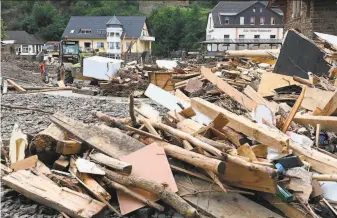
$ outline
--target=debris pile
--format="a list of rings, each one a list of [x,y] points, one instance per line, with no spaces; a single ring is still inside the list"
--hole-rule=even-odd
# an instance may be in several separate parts
[[[31,199],[56,210],[65,217],[93,217],[104,213],[104,207],[116,216],[159,217],[299,217],[317,218],[335,217],[337,213],[337,151],[336,147],[337,117],[337,92],[335,86],[335,61],[323,59],[330,68],[326,71],[302,68],[311,72],[306,79],[303,74],[287,75],[277,73],[274,65],[283,68],[283,57],[287,56],[286,43],[299,37],[306,41],[302,44],[318,46],[297,32],[290,30],[277,60],[267,53],[267,57],[251,58],[245,54],[245,58],[236,57],[227,62],[216,63],[208,66],[197,66],[193,68],[194,77],[176,82],[170,77],[169,90],[166,82],[154,79],[160,70],[145,68],[138,70],[148,74],[151,82],[143,94],[168,110],[166,114],[146,104],[136,105],[131,93],[128,108],[129,116],[122,118],[95,111],[92,115],[103,123],[85,123],[76,118],[56,111],[49,118],[52,124],[31,138],[27,137],[16,124],[12,133],[8,152],[2,151],[3,163],[1,167],[4,184]],[[187,75],[189,66],[178,67],[173,61],[160,62],[156,65],[168,68],[163,74],[172,71],[171,75]],[[329,45],[330,52],[337,52]]]

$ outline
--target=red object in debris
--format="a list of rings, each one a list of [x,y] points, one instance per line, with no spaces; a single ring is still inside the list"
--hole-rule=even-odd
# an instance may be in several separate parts
[[[43,75],[45,70],[45,66],[43,62],[41,62],[40,65],[40,74]]]

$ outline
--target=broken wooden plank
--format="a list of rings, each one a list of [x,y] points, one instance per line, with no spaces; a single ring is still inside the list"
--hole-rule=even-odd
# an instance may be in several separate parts
[[[303,101],[301,106],[306,109],[309,110],[314,111],[317,107],[320,108],[325,108],[323,107],[327,104],[334,94],[333,92],[329,91],[322,90],[317,88],[312,88],[308,87],[305,92]]]
[[[23,160],[25,156],[25,151],[27,144],[28,146],[27,135],[25,134],[23,134],[19,127],[17,123],[15,123],[13,129],[10,140],[9,149],[9,157],[10,161],[12,164],[20,160]]]
[[[62,171],[66,171],[67,167],[68,169],[69,163],[69,159],[66,157],[62,155],[61,155],[58,160],[55,161],[53,165],[53,169]]]
[[[248,85],[243,91],[244,95],[245,94],[254,101],[257,103],[255,104],[263,104],[269,107],[274,113],[278,111],[278,107],[279,107],[277,103],[275,102],[270,102],[263,98],[263,96],[257,92],[250,86]]]
[[[285,133],[290,125],[297,112],[300,107],[303,100],[306,89],[306,86],[304,86],[300,95],[296,101],[289,114],[282,128],[282,132],[284,132]]]
[[[224,92],[233,99],[250,111],[251,111],[256,107],[256,103],[245,95],[234,88],[225,81],[220,78],[214,74],[212,73],[211,69],[203,67],[201,67],[201,72],[204,77],[219,88],[220,90]]]
[[[90,188],[91,190],[97,194],[101,195],[105,200],[109,201],[111,199],[111,195],[93,178],[88,174],[86,173],[78,173],[78,177],[82,180],[84,184]]]
[[[21,193],[27,197],[37,202],[45,205],[49,207],[53,208],[70,216],[76,218],[88,218],[93,216],[101,212],[105,205],[95,200],[88,196],[71,190],[67,188],[62,188],[58,186],[54,183],[48,181],[44,178],[34,175],[28,171],[24,171],[20,171],[14,172],[2,178],[2,179],[7,186]]]
[[[228,126],[236,130],[241,132],[246,135],[252,137],[256,140],[261,143],[272,147],[281,151],[287,151],[289,143],[289,137],[284,134],[278,130],[267,127],[267,126],[255,123],[242,116],[239,116],[225,109],[215,105],[209,102],[199,98],[192,98],[192,107],[213,119],[220,112],[224,114],[229,121]]]
[[[111,168],[115,170],[120,171],[124,173],[129,175],[131,173],[132,169],[132,165],[128,163],[115,159],[102,153],[94,153],[89,155],[89,157],[96,162],[102,164]]]
[[[175,96],[185,101],[190,103],[190,98],[183,93],[180,89],[176,89],[175,92]]]
[[[76,136],[78,140],[85,142],[91,147],[112,157],[117,158],[122,155],[126,155],[141,148],[145,146],[144,144],[133,138],[123,133],[117,128],[111,128],[103,124],[99,125],[87,125],[83,123],[64,116],[60,114],[54,114],[50,119],[60,127]]]
[[[84,173],[99,175],[105,175],[105,172],[94,163],[82,158],[78,158],[76,161],[76,166],[79,172]]]
[[[271,217],[278,218],[282,217],[264,207],[254,202],[243,196],[236,193],[226,193],[220,192],[215,186],[208,182],[195,178],[182,175],[176,175],[175,178],[177,182],[179,191],[178,193],[182,198],[186,200],[207,215],[211,217],[250,218],[254,217],[265,218]]]
[[[12,80],[11,79],[7,79],[7,82],[15,88],[15,89],[21,93],[26,93],[27,91],[19,85]]]
[[[279,52],[280,54],[280,49],[274,49],[254,50],[250,50],[244,49],[246,50],[229,50],[225,51],[225,56],[229,58],[230,57],[250,57],[248,58],[257,57],[265,57],[263,58],[270,57],[268,58],[278,56]]]
[[[76,154],[80,152],[82,148],[82,143],[78,141],[72,140],[59,140],[58,142],[57,140],[56,151],[56,152],[60,154],[67,155]]]
[[[38,159],[37,155],[33,155],[35,156],[31,156],[22,160],[20,160],[10,165],[10,168],[15,171],[28,169],[33,168],[36,166]]]
[[[337,90],[336,90],[331,98],[323,108],[318,108],[322,110],[313,111],[313,115],[318,116],[316,115],[325,116],[337,115]]]
[[[263,97],[267,96],[271,96],[275,94],[274,89],[286,86],[293,85],[301,85],[301,84],[295,81],[294,81],[292,76],[288,76],[275,73],[264,73],[263,75],[262,73],[260,84],[257,92],[263,96]]]

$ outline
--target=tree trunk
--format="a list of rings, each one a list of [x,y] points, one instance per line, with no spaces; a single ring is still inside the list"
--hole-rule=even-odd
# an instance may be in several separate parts
[[[151,181],[146,180],[142,178],[133,176],[124,176],[109,170],[106,170],[106,176],[107,178],[125,186],[139,188],[155,194],[160,198],[166,203],[173,207],[178,212],[185,217],[200,217],[196,209],[189,205],[189,204],[176,194],[166,189],[164,185]]]
[[[153,208],[154,208],[159,211],[164,211],[164,207],[154,202],[147,199],[143,196],[122,185],[118,183],[108,179],[105,177],[103,177],[102,181],[108,185],[106,186],[109,186],[122,192],[136,199]]]

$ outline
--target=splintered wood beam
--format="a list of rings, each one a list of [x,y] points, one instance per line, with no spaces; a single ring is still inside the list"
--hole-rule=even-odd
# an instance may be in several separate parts
[[[276,129],[272,128],[265,127],[265,125],[261,125],[257,123],[254,123],[248,119],[242,116],[237,115],[229,111],[224,108],[217,106],[207,101],[200,98],[192,98],[192,107],[204,114],[212,119],[216,117],[219,112],[223,113],[229,121],[228,126],[233,129],[253,138],[257,141],[263,144],[267,145],[276,149],[285,153],[288,149],[289,143],[289,137],[283,133]]]
[[[330,131],[337,132],[337,117],[333,116],[320,116],[302,115],[296,115],[293,120],[294,122],[305,126],[309,126],[310,125],[315,126],[318,124],[320,124],[321,128],[321,130],[325,130]]]
[[[292,121],[296,114],[296,113],[300,107],[304,98],[304,95],[306,90],[306,86],[304,86],[300,95],[296,101],[289,114],[282,128],[282,132],[286,132]]]
[[[15,88],[15,89],[21,93],[26,93],[27,91],[19,85],[12,80],[11,79],[7,79],[7,82]]]
[[[255,102],[239,91],[233,87],[213,73],[212,73],[211,69],[203,67],[201,67],[201,72],[204,77],[219,88],[220,90],[224,92],[229,96],[236,101],[241,105],[250,111],[253,111],[257,105]]]
[[[102,211],[105,205],[98,201],[93,199],[87,195],[65,188],[60,187],[50,180],[44,177],[33,175],[30,171],[20,170],[3,177],[2,180],[7,186],[15,190],[30,199],[64,213],[72,217],[77,218],[85,218],[92,217]]]

